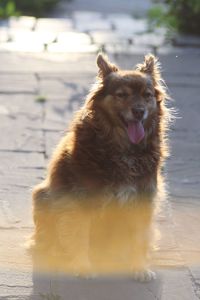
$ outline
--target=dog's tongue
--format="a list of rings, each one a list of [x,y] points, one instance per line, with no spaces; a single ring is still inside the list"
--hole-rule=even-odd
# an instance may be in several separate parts
[[[129,122],[128,125],[128,134],[129,138],[132,143],[137,144],[143,139],[145,134],[143,125],[142,125],[141,121],[138,121],[134,122]]]

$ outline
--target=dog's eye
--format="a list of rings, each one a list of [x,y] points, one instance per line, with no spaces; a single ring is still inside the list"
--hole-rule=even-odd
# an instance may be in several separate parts
[[[129,95],[125,92],[117,92],[116,95],[117,97],[121,98],[125,98]]]
[[[149,99],[153,97],[153,94],[150,92],[145,92],[144,95],[145,98]]]

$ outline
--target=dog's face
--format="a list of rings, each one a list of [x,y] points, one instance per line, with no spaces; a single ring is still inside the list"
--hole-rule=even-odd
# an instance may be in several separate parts
[[[155,94],[155,90],[151,79],[147,76],[139,72],[135,71],[129,72],[123,72],[113,73],[108,76],[105,83],[106,87],[106,96],[103,100],[101,104],[107,112],[109,112],[110,116],[115,124],[116,125],[124,127],[127,133],[129,138],[132,143],[136,144],[140,143],[143,139],[145,135],[145,129],[150,125],[149,123],[152,117],[155,113],[157,109]]]
[[[95,107],[100,107],[109,118],[112,126],[123,128],[130,141],[135,144],[139,144],[145,137],[149,131],[155,124],[158,113],[158,106],[164,95],[164,92],[159,84],[160,76],[155,58],[152,56],[145,57],[145,63],[137,66],[136,70],[130,71],[121,71],[115,66],[111,64],[100,54],[97,59],[97,63],[99,67],[99,76],[101,83],[101,97],[96,99]]]

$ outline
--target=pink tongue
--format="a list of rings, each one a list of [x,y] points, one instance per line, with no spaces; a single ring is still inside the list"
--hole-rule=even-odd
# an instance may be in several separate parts
[[[128,125],[128,134],[129,138],[132,143],[137,144],[143,139],[145,134],[143,125],[142,125],[141,121],[136,121],[138,122],[129,122]]]

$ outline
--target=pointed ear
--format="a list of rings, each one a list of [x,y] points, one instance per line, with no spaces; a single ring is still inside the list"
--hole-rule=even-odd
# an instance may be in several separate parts
[[[112,72],[114,72],[118,71],[118,67],[108,61],[108,60],[104,55],[100,53],[99,55],[98,53],[97,60],[97,65],[99,68],[98,73],[98,77],[102,78],[103,79]]]
[[[155,84],[161,79],[160,68],[160,63],[159,63],[157,58],[153,55],[151,54],[149,54],[145,56],[144,61],[142,64],[138,64],[136,67],[137,70],[143,73],[145,73],[151,76]]]
[[[170,99],[170,98],[167,92],[166,86],[163,79],[162,79],[160,71],[160,64],[158,60],[154,55],[150,54],[149,54],[145,56],[144,61],[142,64],[138,64],[136,67],[137,70],[143,73],[149,74],[148,75],[152,78],[155,90],[156,97],[158,102],[160,102],[164,100],[165,99]]]

